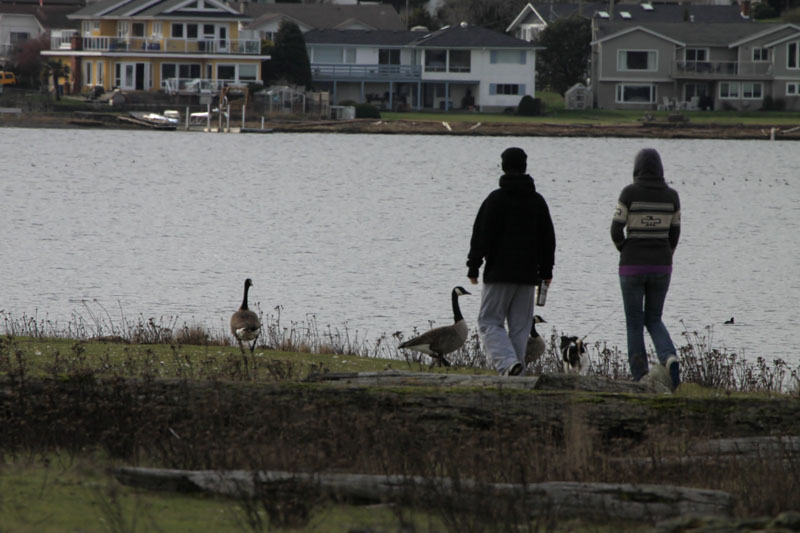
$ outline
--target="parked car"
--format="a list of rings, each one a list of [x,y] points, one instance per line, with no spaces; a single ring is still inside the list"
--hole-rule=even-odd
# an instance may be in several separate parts
[[[16,85],[16,79],[14,73],[5,71],[0,71],[0,85]]]

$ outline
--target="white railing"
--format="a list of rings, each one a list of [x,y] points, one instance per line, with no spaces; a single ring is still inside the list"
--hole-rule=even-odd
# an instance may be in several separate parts
[[[105,36],[97,37],[82,37],[77,40],[67,37],[51,37],[51,49],[55,50],[72,49],[79,49],[91,51],[106,51],[164,53],[208,54],[230,54],[259,55],[261,51],[261,41],[252,39],[186,39],[130,37],[124,38]]]
[[[682,75],[701,78],[724,77],[747,76],[768,76],[772,75],[772,64],[768,62],[747,62],[725,61],[675,61],[673,72],[678,75]]]
[[[250,84],[262,84],[261,80],[220,80],[196,78],[167,78],[162,84],[164,90],[169,94],[184,93],[218,93],[222,88],[227,86],[244,87]]]
[[[421,68],[417,65],[385,65],[381,64],[367,65],[343,64],[311,64],[312,76],[314,79],[371,78],[389,79],[396,78],[421,78]]]

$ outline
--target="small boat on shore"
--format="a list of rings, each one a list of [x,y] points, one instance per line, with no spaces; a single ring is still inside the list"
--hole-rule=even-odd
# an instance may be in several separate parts
[[[175,118],[152,112],[131,111],[128,116],[119,116],[119,120],[155,129],[166,130],[174,130],[177,128],[179,120]]]

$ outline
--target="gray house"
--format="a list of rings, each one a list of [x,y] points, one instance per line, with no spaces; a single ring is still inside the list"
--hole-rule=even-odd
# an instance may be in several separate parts
[[[578,3],[570,2],[530,2],[526,4],[505,31],[518,38],[530,41],[535,40],[540,32],[551,23],[560,19],[577,16],[602,22],[624,22],[641,24],[694,22],[701,23],[739,23],[751,20],[747,10],[748,4],[732,5],[673,4],[645,2],[630,4],[619,3],[610,5],[605,1],[586,1]]]
[[[604,109],[739,109],[761,109],[765,98],[784,101],[787,110],[800,110],[800,26],[791,24],[729,23],[712,24],[684,23],[640,24],[632,23],[600,23],[595,26],[592,44],[591,76],[594,107]]]

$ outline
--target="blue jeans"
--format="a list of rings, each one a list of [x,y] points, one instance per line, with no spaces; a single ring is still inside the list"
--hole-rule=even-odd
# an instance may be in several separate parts
[[[670,284],[671,274],[655,274],[619,275],[626,320],[628,358],[632,377],[637,381],[649,372],[643,329],[646,327],[655,347],[657,356],[661,364],[665,364],[669,356],[676,353],[675,347],[665,326],[662,321],[662,310]]]

